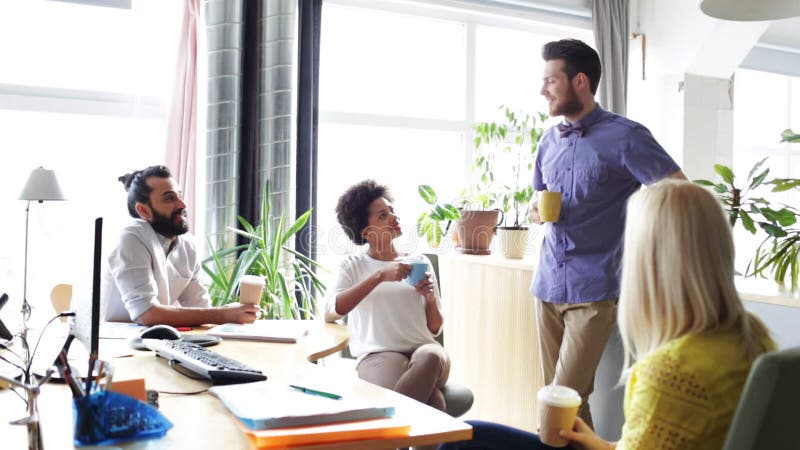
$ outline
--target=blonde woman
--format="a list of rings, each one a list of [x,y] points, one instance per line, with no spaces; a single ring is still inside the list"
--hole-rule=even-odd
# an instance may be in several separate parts
[[[629,372],[624,403],[625,422],[619,443],[603,441],[578,417],[573,430],[562,430],[561,435],[577,449],[718,449],[722,446],[753,360],[760,354],[773,350],[775,346],[762,322],[745,310],[734,285],[734,247],[729,225],[717,200],[703,188],[685,181],[664,180],[636,193],[628,203],[618,320]],[[488,423],[477,423],[473,431],[474,441],[444,448],[549,448],[538,442],[536,435]]]

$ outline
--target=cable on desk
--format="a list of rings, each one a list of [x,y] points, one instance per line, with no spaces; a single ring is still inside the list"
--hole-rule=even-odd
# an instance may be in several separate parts
[[[168,391],[158,390],[156,391],[160,394],[169,395],[195,395],[204,393],[208,392],[208,388],[200,390],[197,391],[181,392]]]
[[[169,361],[169,366],[174,370],[184,376],[193,380],[202,381],[209,381],[209,379],[198,376],[192,375],[194,372],[189,371],[189,369],[184,369],[180,362],[172,359]],[[179,366],[182,369],[178,369]]]

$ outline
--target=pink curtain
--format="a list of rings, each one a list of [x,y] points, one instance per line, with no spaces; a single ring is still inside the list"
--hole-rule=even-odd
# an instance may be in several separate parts
[[[196,196],[195,182],[197,153],[196,135],[197,121],[198,37],[200,23],[200,0],[185,0],[181,34],[176,59],[177,63],[173,96],[167,126],[166,164],[170,169],[179,184],[183,189],[183,196],[186,203],[190,224],[195,224],[195,212],[199,206],[195,204]]]

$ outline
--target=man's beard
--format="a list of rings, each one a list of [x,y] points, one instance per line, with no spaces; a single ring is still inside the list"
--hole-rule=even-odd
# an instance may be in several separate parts
[[[569,90],[563,100],[556,104],[551,111],[551,116],[558,116],[575,115],[582,110],[583,106],[579,100],[573,87],[569,85]]]
[[[153,218],[150,223],[154,230],[161,235],[168,237],[175,237],[186,233],[189,229],[188,222],[184,220],[181,224],[175,223],[175,219],[182,215],[185,210],[183,209],[173,212],[171,216],[164,216],[159,214],[158,212],[151,208]]]

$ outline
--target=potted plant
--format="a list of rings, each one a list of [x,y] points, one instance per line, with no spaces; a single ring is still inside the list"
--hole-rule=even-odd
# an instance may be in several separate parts
[[[800,187],[800,180],[787,178],[766,181],[769,174],[769,168],[757,173],[766,160],[766,157],[752,167],[743,186],[738,188],[733,171],[729,167],[719,164],[714,166],[716,173],[722,178],[722,182],[715,183],[709,180],[695,180],[695,183],[713,188],[729,218],[730,225],[734,228],[738,222],[754,236],[760,229],[767,235],[756,250],[753,260],[747,266],[744,276],[764,276],[770,272],[776,282],[783,284],[789,274],[792,291],[797,291],[800,268],[797,259],[800,252],[800,229],[792,227],[797,222],[798,210],[788,205],[776,205],[762,197],[752,197],[752,192],[757,188],[764,185],[774,185],[772,193]],[[782,134],[784,142],[799,142],[800,137],[787,130]]]
[[[503,105],[504,123],[486,122],[480,123],[475,126],[476,135],[474,142],[475,148],[489,147],[488,155],[495,155],[499,149],[510,158],[511,174],[511,183],[502,184],[499,196],[499,202],[505,219],[502,226],[498,226],[497,230],[503,255],[509,258],[522,258],[527,246],[529,230],[527,209],[534,193],[531,182],[535,160],[535,154],[539,141],[545,130],[542,125],[549,118],[546,114],[538,113],[538,118],[526,113],[516,113]],[[492,160],[486,166],[490,169]],[[494,181],[488,177],[486,181]],[[513,222],[509,221],[513,216]]]
[[[800,265],[797,260],[800,255],[800,229],[788,226],[795,224],[799,213],[797,209],[788,206],[784,208],[792,211],[795,220],[784,219],[782,231],[774,236],[768,236],[757,249],[753,262],[754,274],[764,276],[769,272],[775,281],[784,286],[788,274],[792,292],[797,292],[800,287]],[[792,189],[800,190],[800,179],[788,178],[777,178],[765,183],[774,185],[772,192],[780,192]],[[800,135],[787,128],[781,135],[781,142],[800,143]]]
[[[244,275],[262,276],[266,281],[260,304],[263,319],[314,319],[316,310],[315,295],[324,295],[325,287],[313,270],[320,267],[317,262],[293,250],[289,245],[289,241],[309,220],[311,209],[305,212],[292,224],[287,226],[284,215],[277,217],[271,215],[269,182],[263,191],[259,222],[255,227],[240,216],[239,221],[243,229],[228,227],[230,231],[249,239],[249,243],[215,251],[203,262],[202,267],[211,280],[209,291],[213,305],[218,306],[238,301],[239,280]]]
[[[460,199],[456,202],[460,213],[460,218],[456,220],[454,239],[457,243],[457,251],[467,254],[486,255],[491,253],[491,243],[496,231],[497,226],[503,222],[503,211],[496,207],[500,197],[500,194],[495,183],[493,162],[495,155],[491,153],[479,154],[475,158],[472,167],[472,173],[479,175],[475,183],[462,190]]]
[[[447,234],[452,221],[460,219],[461,215],[460,211],[454,206],[448,203],[437,203],[438,199],[437,194],[431,186],[427,185],[419,185],[418,190],[419,194],[426,203],[431,206],[430,210],[422,213],[417,221],[417,230],[420,237],[425,237],[431,248],[438,248],[441,242],[442,237]],[[442,225],[446,221],[444,230]]]

